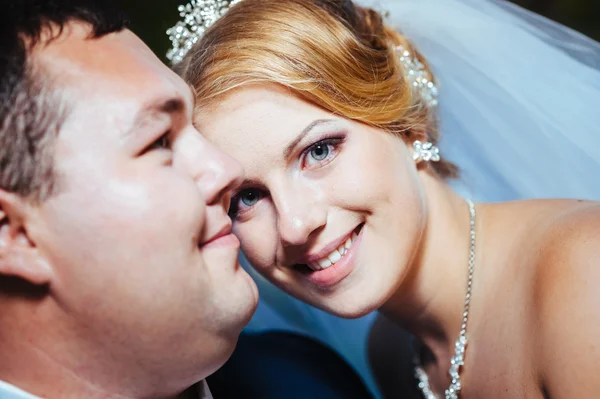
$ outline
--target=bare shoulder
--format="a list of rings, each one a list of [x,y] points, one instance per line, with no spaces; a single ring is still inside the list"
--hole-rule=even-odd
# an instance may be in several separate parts
[[[587,279],[593,276],[599,277],[600,267],[600,203],[588,201],[578,201],[559,208],[549,216],[541,235],[539,259],[537,271],[539,282],[551,290],[566,289],[570,286],[569,282],[573,282],[581,278]]]
[[[550,398],[594,397],[600,390],[600,380],[596,377],[600,364],[600,203],[579,201],[570,203],[551,213],[541,238],[534,291],[537,314],[536,325],[539,349],[539,357],[538,361],[541,380]]]

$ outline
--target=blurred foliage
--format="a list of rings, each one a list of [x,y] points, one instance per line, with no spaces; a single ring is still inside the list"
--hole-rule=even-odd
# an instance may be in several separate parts
[[[189,0],[119,0],[121,7],[128,15],[131,21],[131,28],[137,34],[152,48],[152,50],[164,60],[166,60],[165,54],[171,46],[165,31],[175,24],[180,18],[177,9],[178,5],[184,4]]]
[[[163,58],[170,45],[165,32],[170,26],[174,25],[179,18],[177,6],[189,0],[121,0],[120,4],[130,17],[132,24],[132,30],[138,34],[157,54]],[[600,41],[600,0],[512,0],[517,4],[571,27],[595,39]]]

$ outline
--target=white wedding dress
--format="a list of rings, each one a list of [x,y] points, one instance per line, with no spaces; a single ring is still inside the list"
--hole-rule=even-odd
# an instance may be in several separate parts
[[[458,192],[477,201],[500,201],[528,198],[553,197],[579,198],[600,200],[600,44],[570,29],[504,1],[491,0],[358,0],[358,4],[389,12],[388,22],[409,37],[428,60],[438,79],[440,88],[439,111],[442,138],[440,144],[441,154],[461,167],[461,178],[452,184]],[[375,394],[376,388],[367,366],[365,342],[374,315],[355,320],[342,320],[304,304],[284,294],[257,275],[262,298],[257,312],[247,330],[281,329],[302,332],[326,343],[343,355],[361,375]]]

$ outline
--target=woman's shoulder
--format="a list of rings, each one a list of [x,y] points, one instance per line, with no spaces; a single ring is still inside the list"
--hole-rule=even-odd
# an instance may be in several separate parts
[[[596,309],[600,309],[600,289],[595,288],[600,284],[600,202],[573,200],[534,200],[523,202],[521,210],[531,215],[528,231],[527,241],[524,245],[529,253],[527,258],[532,259],[534,282],[532,292],[539,307],[542,322],[546,317],[553,323],[563,310],[568,314],[577,305],[583,305],[586,300],[592,300],[585,295],[595,295]]]
[[[562,271],[565,264],[579,263],[583,260],[576,257],[592,260],[594,255],[600,253],[600,202],[565,199],[537,199],[484,205],[486,215],[496,236],[510,236],[511,250],[519,253],[521,258],[529,259],[539,266],[539,273],[545,274]]]
[[[598,286],[600,282],[600,203],[588,201],[560,201],[554,204],[548,204],[556,207],[555,211],[548,214],[548,219],[540,232],[537,248],[538,254],[535,258],[536,293],[538,302],[542,308],[542,317],[546,316],[554,321],[562,309],[567,313],[571,312],[574,306],[583,304],[594,296],[595,311],[600,315],[600,290]]]
[[[487,205],[492,211],[494,221],[501,226],[499,231],[504,231],[512,229],[519,232],[518,236],[526,238],[528,248],[539,254],[540,263],[564,261],[564,256],[577,254],[595,249],[600,250],[600,246],[594,244],[600,243],[600,202],[582,200],[562,199],[536,199]]]
[[[575,397],[585,397],[600,390],[600,380],[593,378],[600,363],[600,202],[562,200],[558,201],[538,202],[543,212],[548,209],[546,220],[540,229],[534,273],[535,277],[532,292],[536,306],[536,341],[539,346],[539,359],[541,378],[551,398]],[[587,381],[584,385],[579,384],[582,378]]]
[[[534,201],[533,206],[539,207],[546,216],[544,222],[540,223],[539,240],[539,273],[549,277],[554,274],[573,273],[580,268],[585,268],[595,264],[600,267],[600,257],[600,202],[577,200],[548,200],[546,201]]]

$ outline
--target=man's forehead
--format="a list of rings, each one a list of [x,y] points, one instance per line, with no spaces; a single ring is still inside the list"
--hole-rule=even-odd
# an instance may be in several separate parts
[[[183,80],[161,62],[143,42],[132,32],[127,30],[92,39],[87,28],[84,24],[72,24],[55,40],[37,50],[36,61],[45,67],[56,84],[52,86],[59,90],[71,110],[61,130],[62,137],[92,137],[99,140],[98,131],[115,133],[104,137],[116,135],[126,137],[130,136],[127,132],[139,125],[139,121],[154,112],[164,112],[164,107],[177,103],[177,110],[184,110],[190,108],[189,100],[193,99],[190,89]],[[88,125],[86,129],[80,129],[84,125]]]
[[[185,84],[178,81],[178,77],[163,64],[152,52],[135,34],[128,30],[110,34],[97,38],[90,37],[90,28],[84,23],[73,22],[68,25],[60,36],[37,51],[37,58],[52,71],[56,74],[57,79],[83,86],[94,86],[98,89],[104,89],[108,91],[125,92],[131,89],[138,91],[140,87],[159,89],[163,87],[171,91],[175,88],[181,91],[181,86],[186,90]]]

